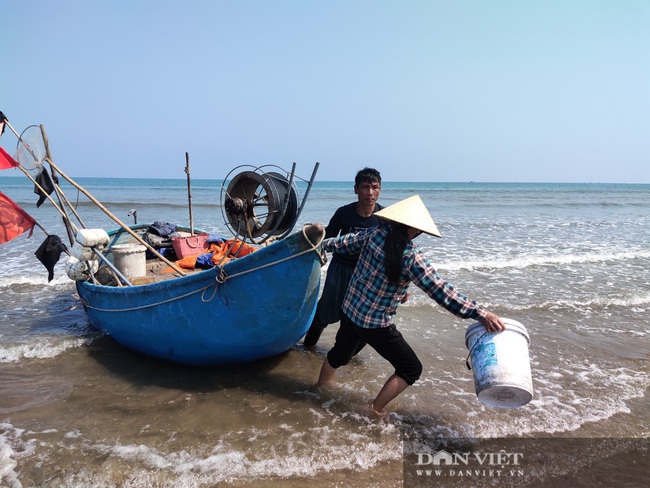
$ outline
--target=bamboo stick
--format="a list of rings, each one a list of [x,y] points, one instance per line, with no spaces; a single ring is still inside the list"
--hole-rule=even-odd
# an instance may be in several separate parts
[[[48,177],[53,188],[55,189],[59,203],[63,211],[66,212],[66,217],[64,221],[70,244],[71,246],[74,242],[74,235],[66,209],[63,203],[64,199],[64,195],[56,181],[54,172],[52,175],[46,172],[47,177]],[[51,155],[49,146],[49,142],[43,126],[41,123],[40,129],[46,152],[46,157],[51,159]],[[82,227],[85,227],[74,210],[72,209],[74,214],[76,215]]]
[[[194,226],[193,217],[192,200],[191,185],[190,176],[189,155],[186,151],[186,162],[185,171],[187,175],[188,199],[189,212],[190,230],[190,235],[194,237]]]

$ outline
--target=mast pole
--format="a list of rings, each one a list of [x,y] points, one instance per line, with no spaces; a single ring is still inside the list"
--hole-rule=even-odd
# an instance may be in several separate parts
[[[194,225],[193,216],[192,199],[191,184],[190,171],[191,169],[189,163],[189,156],[188,152],[185,153],[186,159],[186,165],[184,171],[186,172],[187,178],[188,198],[189,216],[190,228],[191,236],[194,236]]]

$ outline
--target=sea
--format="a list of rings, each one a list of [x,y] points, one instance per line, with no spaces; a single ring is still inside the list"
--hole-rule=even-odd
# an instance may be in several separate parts
[[[409,487],[413,486],[650,487],[648,444],[650,433],[650,184],[384,182],[379,201],[386,206],[418,193],[444,236],[440,239],[422,235],[415,241],[441,275],[459,290],[501,316],[520,322],[526,328],[534,398],[519,408],[493,408],[478,401],[473,375],[466,365],[465,331],[472,321],[454,317],[414,286],[394,321],[424,364],[422,378],[390,404],[388,418],[376,420],[366,407],[392,372],[389,364],[368,346],[338,372],[331,386],[315,387],[322,361],[333,344],[338,324],[328,326],[315,350],[306,350],[300,342],[284,354],[250,364],[199,368],[168,363],[134,353],[92,327],[65,271],[65,254],[56,266],[52,282],[34,253],[46,236],[39,228],[0,246],[0,487]],[[117,228],[112,218],[89,202],[86,191],[122,222],[189,224],[212,233],[232,236],[223,216],[224,181],[192,179],[189,193],[187,179],[77,178],[78,189],[64,180],[60,184],[88,228]],[[355,201],[353,181],[331,182],[315,179],[296,225],[328,221],[337,207]],[[23,175],[0,175],[0,190],[33,216],[48,233],[67,239],[60,215],[48,201],[37,209],[33,185]],[[302,200],[308,184],[298,168],[297,195]]]

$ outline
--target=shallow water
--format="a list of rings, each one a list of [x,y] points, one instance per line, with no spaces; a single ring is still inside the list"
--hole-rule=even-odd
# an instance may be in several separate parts
[[[365,409],[392,370],[368,347],[337,373],[335,384],[318,390],[314,386],[324,355],[332,344],[337,326],[328,327],[315,351],[305,351],[300,345],[278,357],[238,367],[192,368],[157,361],[128,351],[91,327],[60,262],[51,283],[33,253],[44,237],[37,231],[32,239],[22,236],[0,248],[0,486],[329,486],[647,486],[650,377],[647,316],[650,300],[650,187],[646,185],[561,185],[384,183],[381,200],[386,205],[417,192],[421,195],[445,238],[420,237],[417,241],[442,275],[471,297],[527,327],[535,397],[528,405],[517,409],[494,409],[476,400],[472,372],[466,369],[465,329],[470,324],[442,310],[417,289],[400,309],[395,321],[424,364],[423,378],[391,404],[387,421],[372,420]],[[185,181],[86,180],[83,184],[98,197],[109,197],[109,208],[126,221],[129,209],[137,207],[140,221],[163,219],[172,222],[187,223]],[[316,183],[300,222],[327,221],[335,208],[354,199],[351,183]],[[216,182],[196,182],[194,223],[205,230],[223,233]],[[60,219],[46,206],[36,210],[31,186],[1,177],[2,190],[54,232],[61,232]],[[442,472],[426,474],[424,461],[444,448],[458,459],[472,452],[467,465],[445,466]],[[86,224],[113,227],[102,214],[90,212]],[[492,463],[486,454],[507,453],[517,464]],[[165,205],[157,205],[164,190]]]

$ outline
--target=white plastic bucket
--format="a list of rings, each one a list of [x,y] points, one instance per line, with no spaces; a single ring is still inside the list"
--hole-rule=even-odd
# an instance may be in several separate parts
[[[533,390],[528,348],[530,340],[527,330],[522,324],[514,320],[502,318],[506,326],[506,330],[496,333],[488,333],[480,322],[476,322],[468,327],[465,337],[465,343],[469,353],[477,397],[483,403],[489,406],[501,408],[511,408],[523,406],[532,400]]]
[[[128,279],[138,277],[146,276],[146,247],[138,244],[124,244],[122,245],[114,245],[111,249],[113,256],[113,262],[117,269]]]

